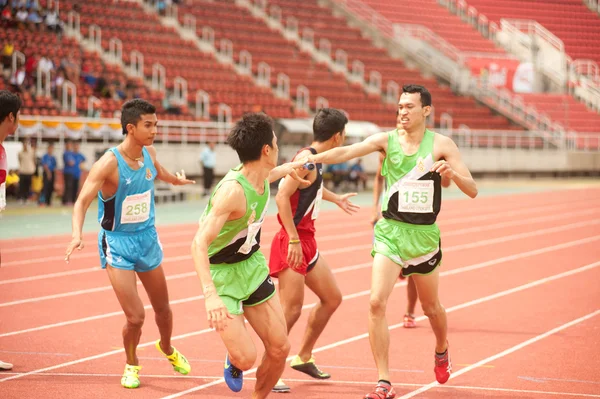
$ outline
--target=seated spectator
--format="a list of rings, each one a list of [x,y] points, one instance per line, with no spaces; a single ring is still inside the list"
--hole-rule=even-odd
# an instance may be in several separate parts
[[[362,165],[362,159],[359,158],[355,164],[350,167],[349,177],[348,178],[351,183],[355,184],[357,192],[360,188],[360,184],[361,182],[364,190],[366,190],[366,186],[368,178],[366,174]]]
[[[14,170],[10,170],[6,178],[6,192],[7,198],[10,197],[17,198],[19,190],[19,180],[20,182],[18,171],[13,169]]]

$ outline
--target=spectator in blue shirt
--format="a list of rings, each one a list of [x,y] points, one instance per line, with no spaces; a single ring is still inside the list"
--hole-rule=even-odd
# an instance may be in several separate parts
[[[209,142],[207,147],[203,150],[200,156],[200,161],[203,167],[204,193],[204,197],[210,194],[213,182],[214,176],[214,170],[216,163],[216,156],[214,150],[215,146],[215,142]]]
[[[39,203],[42,207],[43,205],[50,206],[55,182],[55,174],[57,163],[56,157],[53,154],[54,150],[54,146],[52,143],[48,143],[47,152],[41,159],[41,164],[43,168],[43,186],[42,193],[39,199]]]
[[[73,204],[76,201],[79,189],[82,170],[82,165],[86,160],[85,156],[80,152],[80,146],[79,142],[75,142],[73,148],[73,155],[75,164],[73,169],[74,175],[74,180],[72,196],[72,200]]]
[[[75,156],[73,152],[73,145],[71,141],[65,141],[65,149],[63,153],[63,183],[64,181],[63,188],[62,205],[70,205],[74,204],[73,195],[75,168]]]

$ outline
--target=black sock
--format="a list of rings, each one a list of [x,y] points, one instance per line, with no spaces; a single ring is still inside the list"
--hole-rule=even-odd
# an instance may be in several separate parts
[[[447,354],[447,348],[443,353],[439,353],[436,351],[435,353],[437,357],[442,358]]]
[[[384,383],[391,386],[391,383],[389,381],[381,379],[381,380],[378,381],[378,385],[380,383]]]

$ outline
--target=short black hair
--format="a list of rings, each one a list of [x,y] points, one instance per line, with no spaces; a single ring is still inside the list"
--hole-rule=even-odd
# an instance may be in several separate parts
[[[233,148],[237,153],[242,163],[259,160],[262,152],[262,148],[266,145],[273,147],[274,134],[273,133],[273,120],[264,113],[261,112],[257,113],[245,113],[242,117],[231,130],[226,143]]]
[[[12,113],[16,117],[21,107],[21,100],[18,95],[12,93],[7,90],[0,90],[0,123],[4,122],[5,119]]]
[[[407,84],[402,87],[403,93],[409,93],[411,94],[416,93],[420,93],[421,103],[423,107],[432,105],[432,98],[431,94],[424,86],[420,85],[411,84]]]
[[[121,123],[124,135],[128,134],[127,129],[127,125],[130,124],[136,125],[141,119],[141,115],[152,114],[156,114],[156,108],[152,104],[145,100],[141,99],[133,99],[123,104],[121,112]]]
[[[339,110],[332,108],[322,108],[316,113],[313,123],[314,140],[318,142],[324,142],[328,140],[336,134],[344,131],[345,126],[348,122],[348,119],[344,113]]]

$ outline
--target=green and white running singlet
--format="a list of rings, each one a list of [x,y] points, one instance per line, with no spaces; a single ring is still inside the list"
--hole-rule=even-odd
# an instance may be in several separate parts
[[[418,151],[412,155],[405,155],[400,143],[398,130],[387,132],[388,138],[388,147],[381,172],[385,179],[385,193],[382,203],[382,219],[375,225],[375,238],[372,253],[373,257],[376,253],[382,254],[401,266],[403,275],[431,273],[441,263],[440,232],[436,220],[441,204],[441,176],[436,172],[429,172],[434,163],[433,152],[435,133],[426,130]]]
[[[208,249],[211,275],[218,294],[225,304],[231,314],[243,314],[243,306],[258,305],[273,296],[275,292],[274,286],[269,277],[269,269],[265,258],[260,249],[260,237],[262,224],[266,215],[270,194],[269,181],[265,180],[263,194],[258,194],[241,172],[242,164],[235,168],[230,170],[224,178],[218,183],[200,220],[202,222],[212,208],[212,201],[215,193],[225,182],[236,181],[243,188],[246,200],[246,212],[243,217],[235,220],[226,221],[217,237],[210,245]]]

